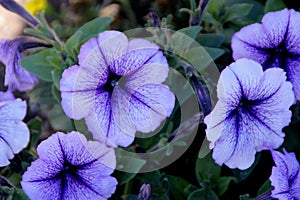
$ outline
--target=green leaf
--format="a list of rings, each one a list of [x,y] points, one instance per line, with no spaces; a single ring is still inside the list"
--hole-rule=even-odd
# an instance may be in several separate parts
[[[209,154],[205,157],[201,159],[197,158],[196,165],[196,170],[195,168],[197,178],[199,183],[206,183],[204,182],[216,183],[218,180],[220,176],[221,172],[221,167],[216,164],[212,158],[211,152],[210,154]]]
[[[196,41],[200,43],[202,45],[208,47],[220,47],[223,42],[225,41],[225,37],[223,35],[219,34],[200,34],[196,39]]]
[[[56,130],[58,130],[68,132],[73,130],[73,124],[71,120],[66,116],[61,106],[62,105],[56,104],[47,112],[48,119],[52,127]]]
[[[4,196],[0,196],[0,199],[3,200],[1,199],[5,200],[3,199],[10,200],[29,200],[29,199],[26,194],[25,194],[23,190],[15,188],[10,188],[5,186],[1,186],[0,184],[0,194]]]
[[[35,119],[30,120],[27,124],[28,127],[30,131],[30,141],[29,150],[32,147],[36,147],[38,142],[39,141],[42,129],[42,123],[40,119],[35,118]]]
[[[219,19],[219,15],[224,8],[225,7],[224,0],[210,0],[207,6],[207,11],[212,15],[214,19]]]
[[[229,185],[231,181],[236,181],[236,178],[234,177],[229,177],[223,176],[225,177],[220,177],[218,181],[217,182],[217,192],[219,196],[220,196],[227,191]]]
[[[198,26],[194,26],[188,27],[178,30],[178,32],[182,33],[193,39],[195,39],[200,31],[201,31],[202,27],[197,25]],[[174,37],[176,36],[176,32],[173,36]]]
[[[13,173],[9,178],[8,176],[8,180],[15,186],[20,187],[21,186],[20,183],[22,179],[22,175],[17,173]]]
[[[180,55],[184,53],[187,49],[188,50],[193,47],[199,46],[199,45],[195,40],[195,39],[202,28],[199,26],[193,26],[191,27],[185,28],[178,31],[173,34],[170,40],[171,47],[171,51],[175,53]]]
[[[59,89],[60,89],[60,81],[62,77],[62,72],[63,74],[64,70],[63,68],[55,68],[57,69],[53,69],[51,72],[51,77],[56,88]]]
[[[265,182],[260,188],[257,193],[258,196],[270,190],[271,188],[272,190],[272,186],[271,183],[269,179],[268,178]]]
[[[121,171],[133,173],[138,173],[141,168],[146,164],[146,161],[138,158],[136,157],[130,157],[126,155],[124,155],[124,151],[120,149],[116,149],[117,161],[118,164],[116,169]]]
[[[217,48],[205,47],[204,47],[207,52],[210,56],[212,60],[215,60],[224,54],[226,52],[222,49]]]
[[[199,190],[199,188],[195,186],[190,184],[191,185],[189,185],[183,190],[188,194],[190,194],[197,190]]]
[[[161,187],[160,181],[162,176],[160,172],[161,171],[154,171],[152,172],[144,173],[137,176],[137,179],[141,180],[142,182],[147,183],[154,187]]]
[[[195,0],[190,0],[191,9],[192,11],[196,10],[196,6],[197,8]]]
[[[250,198],[250,195],[248,194],[243,194],[245,195],[240,195],[239,198],[241,200],[254,200],[254,198]]]
[[[169,175],[167,176],[170,188],[170,192],[173,196],[174,198],[179,199],[187,199],[188,195],[189,194],[185,192],[185,188],[189,187],[190,183],[185,180],[179,177]]]
[[[85,42],[89,39],[97,36],[99,33],[109,29],[109,26],[113,19],[110,17],[100,17],[102,18],[97,18],[85,24],[76,31],[66,42],[66,49],[69,54],[69,55],[74,56],[78,51],[79,53],[79,47]]]
[[[189,195],[188,200],[218,200],[218,197],[215,193],[215,192],[209,189],[200,189],[194,192]]]
[[[260,159],[261,155],[261,153],[257,153],[255,157],[255,161],[248,169],[244,170],[234,169],[232,170],[234,175],[237,179],[237,182],[240,182],[246,179],[252,172],[258,163]]]
[[[228,21],[234,22],[235,20],[239,20],[244,17],[245,17],[249,14],[253,7],[253,5],[245,3],[241,3],[239,4],[235,4],[230,7],[226,13],[222,21],[225,22],[230,22]]]
[[[45,81],[52,81],[51,72],[54,68],[48,60],[48,57],[55,56],[59,56],[57,55],[52,55],[54,54],[53,49],[46,49],[36,53],[35,53],[31,55],[20,59],[19,64],[25,69],[35,75],[39,78]]]
[[[50,106],[55,104],[57,103],[53,96],[51,91],[52,83],[42,81],[37,85],[36,85],[34,89],[27,92],[28,95],[31,103],[36,103]]]
[[[286,8],[286,7],[285,3],[281,0],[267,0],[265,6],[265,13],[275,11],[281,10],[285,8]]]
[[[193,66],[198,72],[202,72],[213,60],[210,55],[206,50],[206,49],[200,46],[198,47],[192,48],[182,56],[185,60]]]
[[[129,173],[117,171],[116,173],[115,171],[114,177],[116,177],[118,181],[118,185],[122,185],[133,179],[136,175],[136,173]]]
[[[52,86],[52,93],[55,99],[56,99],[58,103],[61,103],[62,99],[61,97],[61,93],[57,88],[54,83]]]

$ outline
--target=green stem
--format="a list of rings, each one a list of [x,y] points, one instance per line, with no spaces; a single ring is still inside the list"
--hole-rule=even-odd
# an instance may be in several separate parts
[[[132,180],[131,180],[127,182],[124,189],[124,195],[126,195],[130,194],[130,193],[132,189]]]

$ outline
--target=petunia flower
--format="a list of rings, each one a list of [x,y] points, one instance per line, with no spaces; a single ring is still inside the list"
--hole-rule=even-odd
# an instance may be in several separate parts
[[[21,52],[30,47],[33,43],[29,43],[23,38],[16,38],[18,39],[10,40],[3,40],[5,39],[0,40],[0,62],[4,63],[6,67],[5,76],[5,80],[4,85],[8,86],[8,90],[15,91],[15,90],[24,91],[31,90],[38,81],[38,79],[32,74],[28,72],[19,65],[19,61],[22,57]],[[29,45],[28,47],[26,46]]]
[[[10,163],[9,160],[13,158],[15,153],[16,154],[18,153],[28,145],[30,135],[27,126],[22,121],[26,114],[26,102],[19,99],[15,99],[10,92],[0,92],[0,167],[6,166]]]
[[[272,169],[272,173],[270,177],[271,184],[274,188],[272,191],[272,197],[275,198],[282,200],[299,200],[300,198],[300,167],[299,162],[298,162],[294,153],[288,153],[284,148],[284,154],[281,153],[276,151],[272,151],[273,160],[274,160],[276,167],[275,165]]]
[[[93,134],[94,138],[111,146],[128,146],[133,142],[136,131],[140,131],[145,133],[153,131],[160,125],[163,120],[170,115],[173,109],[175,101],[174,95],[166,85],[161,84],[168,77],[168,66],[167,61],[157,45],[143,39],[132,39],[130,42],[123,33],[115,31],[106,31],[99,34],[97,38],[93,38],[86,42],[81,48],[78,58],[80,63],[65,70],[60,83],[60,87],[62,94],[62,105],[65,112],[70,118],[77,119],[85,118],[86,123],[89,129]]]
[[[245,59],[241,59],[233,63],[222,71],[217,87],[218,97],[218,101],[214,109],[204,120],[207,125],[207,138],[211,143],[211,148],[213,148],[213,157],[216,163],[220,165],[225,164],[231,168],[247,169],[254,161],[256,152],[266,149],[273,148],[277,148],[283,143],[283,139],[285,135],[282,131],[283,127],[287,126],[290,122],[292,113],[289,108],[294,101],[294,96],[291,83],[287,81],[285,73],[282,69],[276,68],[267,69],[264,73],[261,65],[252,60]]]
[[[261,24],[257,23],[247,26],[243,28],[233,36],[232,41],[233,58],[236,60],[242,58],[246,58],[254,60],[258,62],[263,66],[264,70],[275,67],[281,68],[285,70],[287,74],[287,78],[293,85],[293,89],[297,100],[300,100],[300,76],[298,75],[300,72],[300,25],[300,13],[293,10],[284,9],[280,11],[267,13],[263,18]]]
[[[109,198],[114,192],[116,188],[117,182],[115,178],[110,176],[116,166],[116,159],[114,149],[106,147],[105,145],[94,141],[87,141],[83,134],[77,132],[73,132],[66,134],[59,132],[57,132],[39,145],[37,149],[39,158],[31,164],[23,176],[21,184],[24,191],[31,200],[52,199],[59,199],[63,200],[72,199],[96,199],[103,200]]]

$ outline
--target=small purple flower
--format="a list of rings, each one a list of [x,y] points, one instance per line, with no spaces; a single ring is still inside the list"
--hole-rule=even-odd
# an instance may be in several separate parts
[[[267,13],[262,20],[262,24],[256,23],[243,28],[233,36],[232,41],[233,58],[236,60],[242,58],[246,58],[254,60],[262,64],[264,70],[269,68],[278,67],[284,69],[287,73],[287,78],[293,85],[293,89],[297,100],[300,100],[300,42],[300,13],[293,10],[284,9],[280,11]]]
[[[19,65],[19,61],[22,57],[21,53],[24,49],[26,45],[26,42],[24,38],[16,38],[18,39],[10,40],[3,40],[5,39],[0,40],[0,61],[4,63],[6,67],[5,77],[5,81],[4,83],[7,87],[8,85],[8,90],[14,91],[15,90],[24,91],[31,90],[38,81],[38,79],[32,74],[28,72]]]
[[[163,55],[158,46],[144,39],[132,39],[130,42],[123,33],[115,31],[106,31],[99,34],[97,38],[93,38],[88,41],[81,47],[79,55],[79,64],[71,67],[64,71],[60,84],[60,88],[62,93],[62,105],[65,112],[68,116],[74,119],[78,119],[85,118],[88,128],[93,134],[94,138],[111,146],[128,146],[133,142],[136,130],[146,133],[155,130],[161,123],[165,119],[170,115],[173,109],[175,101],[174,95],[166,85],[160,84],[167,78],[169,69],[166,58]]]
[[[272,151],[273,160],[274,160],[276,167],[275,165],[272,169],[272,173],[270,177],[271,184],[274,188],[272,191],[272,197],[275,198],[282,200],[300,200],[300,167],[299,162],[298,162],[294,153],[287,153],[284,148],[284,154],[281,153],[276,151]]]
[[[78,132],[73,132],[66,134],[59,132],[57,132],[39,145],[37,151],[40,158],[33,162],[24,174],[21,184],[23,189],[31,200],[50,199],[59,199],[63,200],[70,199],[96,199],[103,200],[108,198],[114,193],[117,183],[116,179],[110,176],[116,166],[116,159],[114,149],[106,147],[105,145],[94,141],[87,141],[85,137]]]
[[[216,163],[220,165],[224,163],[231,168],[247,169],[254,161],[256,152],[269,148],[277,148],[282,144],[284,135],[282,128],[288,125],[291,119],[291,112],[288,108],[294,103],[294,96],[291,83],[287,81],[285,73],[282,69],[276,68],[269,69],[264,72],[261,65],[254,61],[246,59],[240,59],[222,71],[218,84],[217,90],[219,99],[214,109],[204,120],[207,125],[207,138],[211,143],[211,148],[213,148],[213,157]]]
[[[22,122],[22,121],[26,114],[26,102],[19,99],[15,99],[10,92],[5,92],[7,93],[0,92],[0,167],[5,166],[9,164],[9,159],[11,159],[15,156],[13,155],[18,153],[28,145],[30,134],[26,124]]]
[[[140,189],[137,199],[138,200],[148,200],[150,198],[151,194],[151,185],[149,184],[143,184]]]

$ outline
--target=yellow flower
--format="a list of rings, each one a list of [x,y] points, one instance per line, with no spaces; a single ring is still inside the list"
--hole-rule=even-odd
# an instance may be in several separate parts
[[[42,11],[46,9],[47,5],[47,0],[25,0],[24,5],[24,6],[28,12],[29,12],[34,15],[37,13]]]

